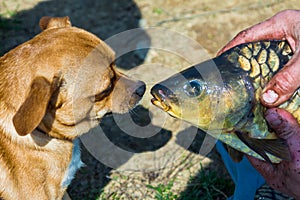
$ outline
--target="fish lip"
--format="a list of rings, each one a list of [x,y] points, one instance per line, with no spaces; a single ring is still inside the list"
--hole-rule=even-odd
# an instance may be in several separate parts
[[[159,93],[157,93],[152,90],[151,93],[151,95],[154,97],[151,99],[151,103],[156,106],[167,112],[168,111],[172,108],[171,107],[168,102],[168,98],[163,91],[164,90],[160,90],[156,91]]]

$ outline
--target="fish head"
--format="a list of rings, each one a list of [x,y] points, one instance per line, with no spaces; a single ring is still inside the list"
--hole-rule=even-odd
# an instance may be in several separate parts
[[[251,109],[251,103],[252,94],[247,90],[251,89],[245,82],[243,75],[239,69],[229,70],[225,63],[221,62],[224,60],[212,59],[188,68],[153,86],[151,90],[151,93],[154,98],[151,100],[154,105],[160,108],[172,116],[191,123],[204,130],[209,130],[213,131],[218,130],[229,130],[235,126]]]

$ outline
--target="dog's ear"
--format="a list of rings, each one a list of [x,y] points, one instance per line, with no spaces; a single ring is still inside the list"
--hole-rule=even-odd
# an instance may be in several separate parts
[[[43,30],[54,28],[60,28],[71,27],[71,23],[69,18],[68,16],[64,17],[51,17],[45,16],[40,19],[39,25],[42,31]]]
[[[54,78],[52,85],[45,77],[38,77],[33,80],[28,96],[21,106],[17,111],[13,118],[13,123],[16,130],[19,135],[24,136],[30,133],[38,126],[45,114],[47,109],[48,103],[53,93],[59,86],[57,79],[58,78]]]

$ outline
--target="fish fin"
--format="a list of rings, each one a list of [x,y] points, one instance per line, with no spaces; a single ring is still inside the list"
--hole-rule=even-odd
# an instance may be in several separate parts
[[[240,162],[242,159],[244,155],[244,153],[242,153],[242,152],[235,149],[228,145],[226,145],[226,146],[228,153],[233,161],[236,162]]]
[[[239,139],[247,145],[247,146],[258,154],[268,162],[272,165],[272,163],[270,159],[266,153],[268,153],[277,157],[284,160],[290,161],[291,157],[289,149],[287,144],[285,140],[279,138],[277,139],[258,139],[249,137],[247,133],[244,133],[239,131],[235,131],[235,133]]]

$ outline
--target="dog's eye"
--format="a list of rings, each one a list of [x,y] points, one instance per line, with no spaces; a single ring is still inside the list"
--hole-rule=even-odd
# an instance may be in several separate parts
[[[95,101],[100,101],[107,96],[108,96],[112,89],[112,84],[110,84],[107,88],[107,89],[103,91],[98,94],[95,95]]]

